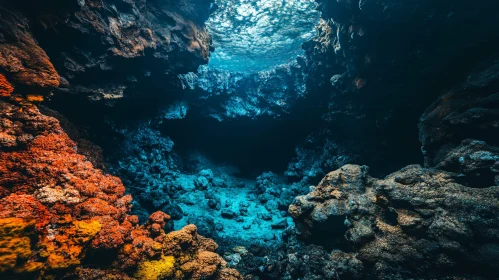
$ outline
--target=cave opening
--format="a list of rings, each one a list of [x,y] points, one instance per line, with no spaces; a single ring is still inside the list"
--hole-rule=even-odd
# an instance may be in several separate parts
[[[200,67],[198,72],[180,76],[184,83],[195,83],[191,89],[184,87],[186,93],[183,102],[191,104],[183,117],[164,120],[160,128],[163,135],[170,137],[175,144],[175,151],[185,158],[196,151],[219,164],[228,164],[239,170],[239,176],[254,179],[264,171],[271,171],[277,174],[284,174],[292,158],[296,156],[295,149],[311,132],[322,124],[320,120],[323,104],[318,98],[304,99],[306,79],[302,72],[304,50],[301,45],[316,36],[316,26],[320,20],[320,13],[314,0],[295,0],[291,1],[271,0],[215,0],[215,9],[206,22],[206,26],[213,38],[214,51],[210,55],[209,63]],[[296,106],[286,105],[299,100]],[[274,109],[275,106],[285,108],[281,111]]]
[[[322,173],[317,173],[312,181],[301,182],[305,174],[285,175],[291,163],[297,156],[297,147],[307,142],[311,134],[324,126],[322,116],[327,107],[327,94],[319,89],[309,90],[303,44],[314,38],[320,18],[316,2],[312,0],[281,1],[277,0],[216,0],[214,11],[206,23],[208,31],[213,37],[214,50],[207,65],[200,66],[197,72],[180,75],[178,81],[171,76],[163,83],[160,66],[139,58],[131,71],[150,73],[124,91],[124,100],[109,103],[110,107],[92,106],[91,114],[78,106],[66,106],[68,97],[54,97],[50,103],[85,131],[81,133],[103,148],[108,172],[120,177],[134,199],[132,212],[144,223],[153,211],[162,210],[172,216],[174,229],[180,229],[188,224],[195,223],[201,234],[213,238],[222,246],[230,247],[243,244],[275,244],[281,242],[281,233],[293,222],[286,209],[295,196],[306,193],[310,184],[318,183]],[[98,81],[117,78],[100,75],[92,72],[83,78]],[[85,101],[82,97],[68,96],[72,103],[77,104]],[[313,164],[298,159],[298,164]]]
[[[194,182],[195,187],[202,190],[179,195],[175,200],[185,214],[174,226],[178,229],[190,223],[200,225],[200,232],[215,239],[222,246],[233,246],[239,244],[271,243],[280,242],[280,234],[292,221],[287,212],[287,207],[296,194],[305,192],[309,185],[297,183],[302,179],[285,176],[290,163],[296,156],[296,147],[306,141],[307,137],[322,125],[321,116],[326,107],[321,99],[325,96],[319,92],[311,93],[307,90],[306,62],[302,45],[314,38],[321,17],[314,0],[214,0],[216,8],[205,24],[213,38],[214,49],[207,64],[200,67],[197,72],[179,76],[185,95],[181,102],[168,109],[158,128],[163,136],[170,138],[174,144],[174,151],[181,174],[175,181]]]

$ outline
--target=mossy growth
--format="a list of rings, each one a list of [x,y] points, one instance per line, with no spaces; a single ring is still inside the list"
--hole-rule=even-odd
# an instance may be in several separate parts
[[[162,258],[158,260],[145,261],[140,264],[136,273],[135,276],[137,279],[146,280],[152,280],[163,279],[168,277],[172,277],[174,273],[175,259],[173,256],[162,256]]]

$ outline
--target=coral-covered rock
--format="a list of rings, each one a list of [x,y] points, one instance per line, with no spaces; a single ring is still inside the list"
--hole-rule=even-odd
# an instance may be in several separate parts
[[[64,276],[85,279],[97,279],[112,274],[113,269],[125,269],[128,274],[118,271],[114,279],[127,279],[132,276],[142,279],[161,279],[173,276],[177,279],[203,279],[210,277],[221,279],[242,279],[238,273],[228,269],[224,260],[214,252],[218,246],[212,240],[199,236],[194,225],[189,226],[180,231],[166,234],[164,229],[171,216],[161,212],[153,213],[146,224],[139,226],[137,216],[129,216],[132,200],[131,195],[125,195],[125,189],[120,179],[104,173],[93,166],[84,156],[77,153],[77,146],[62,129],[56,119],[42,115],[35,106],[24,107],[11,103],[0,101],[0,121],[3,137],[11,140],[1,142],[0,151],[0,264],[0,273],[21,273],[39,277]],[[116,250],[119,254],[111,258],[112,267],[85,269],[79,267],[87,262],[84,256],[106,252],[112,256]]]
[[[84,268],[78,267],[74,272],[69,274],[68,277],[74,279],[97,280],[103,279],[118,280],[130,280],[135,279],[118,270],[105,270],[90,268]]]
[[[35,224],[34,218],[30,220],[18,218],[0,218],[0,273],[16,268],[17,262],[18,262],[28,259],[32,253],[30,236]],[[28,270],[37,266],[41,266],[41,263],[27,263],[23,266],[17,268],[20,271]]]
[[[409,278],[422,279],[426,277],[442,278],[460,275],[472,275],[476,277],[492,277],[497,267],[499,236],[499,222],[496,213],[499,209],[497,197],[499,193],[498,187],[480,188],[470,188],[459,184],[457,174],[413,166],[409,166],[380,180],[369,176],[367,167],[348,165],[329,174],[307,195],[297,197],[289,209],[290,214],[294,217],[299,235],[307,241],[331,248],[336,248],[355,253],[334,257],[339,261],[347,257],[362,261],[366,273],[378,279]]]
[[[134,238],[132,242],[127,244],[120,250],[117,265],[123,268],[130,267],[137,267],[134,276],[139,279],[162,279],[166,278],[185,279],[242,279],[241,275],[237,271],[227,268],[227,263],[218,255],[214,252],[218,246],[210,239],[205,238],[197,234],[197,228],[193,225],[189,225],[178,231],[171,232],[167,234],[161,229],[159,232],[151,226],[145,225],[142,229],[138,229],[133,232]],[[156,212],[148,223],[149,225],[160,216],[166,217],[164,213]]]

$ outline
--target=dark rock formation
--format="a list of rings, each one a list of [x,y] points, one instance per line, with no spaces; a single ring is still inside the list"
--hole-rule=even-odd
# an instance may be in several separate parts
[[[338,251],[329,252],[320,246],[314,245],[306,245],[297,240],[289,240],[285,245],[262,252],[257,248],[251,248],[243,251],[235,249],[227,258],[230,264],[236,266],[244,274],[246,279],[309,279],[313,280],[334,279],[365,279],[362,262],[356,259],[354,255]]]
[[[318,28],[319,34],[314,40],[304,44],[308,62],[307,70],[309,82],[329,97],[329,106],[323,111],[326,122],[323,126],[331,129],[328,138],[349,155],[357,155],[360,163],[371,166],[373,172],[383,176],[408,164],[423,163],[419,149],[417,123],[422,112],[446,89],[455,87],[477,62],[495,53],[499,39],[496,27],[499,22],[495,12],[499,5],[497,1],[483,0],[473,6],[465,1],[399,1],[356,0],[352,1],[319,1],[323,20]],[[353,138],[357,143],[352,144],[360,149],[350,150]],[[457,144],[465,138],[457,140]],[[309,87],[311,93],[315,90]]]
[[[175,179],[179,176],[178,168],[173,158],[172,149],[174,144],[169,138],[161,136],[159,132],[151,129],[145,125],[134,130],[128,131],[122,131],[124,140],[117,150],[117,154],[113,156],[114,160],[108,160],[114,164],[109,164],[110,172],[122,178],[126,186],[129,193],[136,197],[134,213],[138,215],[141,221],[145,221],[150,214],[158,210],[164,211],[170,214],[174,220],[180,219],[183,215],[182,211],[177,204],[172,199],[177,192],[181,190],[181,186],[174,184]]]
[[[321,131],[315,132],[308,136],[304,143],[300,145],[296,148],[296,157],[291,160],[285,173],[288,178],[297,179],[304,183],[310,183],[317,182],[330,170],[336,169],[348,163],[353,162],[359,159],[360,151],[356,150],[356,145],[358,145],[355,140],[350,142],[350,145],[338,144],[342,142],[329,130],[326,129]]]
[[[0,67],[10,82],[25,86],[33,87],[37,90],[46,89],[51,89],[59,86],[59,76],[53,66],[44,50],[39,46],[33,37],[29,26],[29,22],[25,16],[16,11],[8,10],[0,6]]]
[[[486,142],[491,145],[499,146],[499,61],[493,60],[473,69],[460,85],[442,95],[425,111],[420,120],[420,140],[427,157],[426,162],[429,166],[434,166],[442,161],[452,149],[458,146],[464,140],[468,138],[478,139]]]
[[[160,100],[177,98],[175,91],[181,87],[176,75],[196,70],[198,66],[208,61],[211,39],[204,26],[204,22],[211,11],[211,1],[184,0],[180,1],[53,1],[49,3],[26,1],[4,1],[2,10],[1,25],[2,55],[0,65],[11,83],[18,83],[18,92],[26,85],[52,89],[61,85],[51,105],[73,119],[79,113],[67,108],[91,101],[101,101],[97,104],[115,105],[125,97],[141,101],[145,107],[155,104]],[[109,111],[97,107],[91,107],[87,104],[101,120]],[[136,100],[133,109],[141,111]],[[130,105],[125,105],[120,110],[130,110]],[[92,119],[81,120],[92,124]],[[47,54],[51,57],[52,63],[48,59]],[[33,90],[24,90],[32,94]]]
[[[307,76],[303,69],[307,62],[300,56],[296,61],[270,70],[253,73],[233,72],[226,70],[221,70],[206,66],[201,67],[197,73],[190,73],[181,77],[184,88],[193,91],[187,93],[188,103],[199,108],[205,116],[214,118],[219,120],[244,118],[257,119],[263,116],[274,118],[284,118],[294,110],[303,100],[307,94]],[[191,98],[192,94],[198,98]]]
[[[499,148],[495,146],[491,146],[482,141],[467,139],[462,142],[458,147],[448,152],[442,160],[436,167],[440,169],[461,174],[461,181],[472,187],[489,187],[495,185],[499,185]]]
[[[377,279],[409,278],[416,279],[436,278],[441,279],[460,276],[469,279],[491,278],[497,268],[499,253],[499,222],[496,214],[499,209],[497,197],[499,190],[497,186],[488,188],[469,188],[458,183],[459,179],[457,174],[414,166],[409,166],[380,180],[368,176],[368,168],[354,165],[347,165],[327,175],[320,184],[307,195],[298,197],[288,210],[295,219],[297,231],[304,240],[330,248],[342,248],[348,258],[356,259],[362,262],[363,266],[358,266],[357,276],[363,272]]]

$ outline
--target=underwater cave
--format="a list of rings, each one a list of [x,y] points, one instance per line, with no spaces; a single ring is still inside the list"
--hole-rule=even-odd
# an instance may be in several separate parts
[[[382,0],[130,0],[0,1],[0,279],[204,279],[225,280],[412,279],[496,279],[499,256],[499,58],[499,1],[483,0],[475,4],[465,0],[417,1]]]

